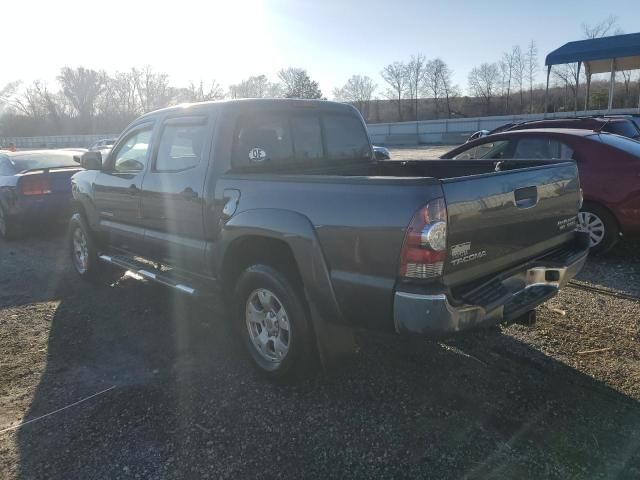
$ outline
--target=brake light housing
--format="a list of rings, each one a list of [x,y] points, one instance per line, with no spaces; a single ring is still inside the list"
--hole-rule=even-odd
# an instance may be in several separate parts
[[[48,176],[42,175],[27,175],[22,177],[21,184],[21,191],[24,196],[44,195],[52,193],[50,180]]]
[[[401,253],[399,272],[400,277],[415,279],[430,279],[440,277],[443,270],[447,247],[447,215],[444,197],[433,200],[416,212],[407,228]]]

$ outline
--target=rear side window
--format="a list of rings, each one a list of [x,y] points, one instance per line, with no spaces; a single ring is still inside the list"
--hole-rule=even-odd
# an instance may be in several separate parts
[[[326,156],[329,161],[348,161],[370,159],[371,155],[369,140],[363,124],[357,116],[341,114],[328,114],[323,117],[326,147],[327,149]]]
[[[270,114],[259,114],[249,117],[241,117],[238,121],[234,138],[232,157],[232,163],[235,168],[243,168],[262,165],[280,166],[289,164],[293,162],[293,148],[289,123],[287,116]]]
[[[518,141],[513,157],[515,159],[554,159],[571,160],[573,156],[573,149],[567,145],[557,140],[550,138],[544,138],[523,138]]]
[[[637,138],[640,136],[640,132],[634,123],[630,121],[625,121],[623,122],[610,122],[605,125],[602,129],[602,131],[612,133],[626,137],[631,138]]]
[[[614,135],[602,134],[598,136],[602,142],[623,151],[636,157],[640,159],[640,142],[626,138]]]
[[[206,124],[168,124],[163,127],[157,154],[155,165],[155,171],[160,172],[176,172],[193,168],[201,162],[205,136],[206,132]]]

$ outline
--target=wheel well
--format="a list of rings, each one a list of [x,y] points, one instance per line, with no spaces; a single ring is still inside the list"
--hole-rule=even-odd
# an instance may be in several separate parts
[[[282,240],[261,236],[245,236],[234,241],[227,249],[223,263],[221,276],[225,297],[231,294],[240,275],[245,269],[254,264],[266,264],[279,271],[292,281],[293,286],[303,286],[302,280],[293,252],[288,244]]]

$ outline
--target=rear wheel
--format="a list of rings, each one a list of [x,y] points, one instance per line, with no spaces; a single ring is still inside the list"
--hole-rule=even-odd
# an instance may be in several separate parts
[[[590,250],[595,253],[605,253],[615,246],[619,237],[619,229],[616,221],[610,213],[605,209],[595,204],[586,203],[578,215],[578,231],[589,233]]]
[[[16,220],[9,217],[2,206],[0,206],[0,238],[7,239],[15,239],[20,235],[21,229],[19,224]]]
[[[264,265],[253,265],[244,271],[237,282],[233,298],[234,313],[236,330],[254,365],[269,378],[275,380],[295,379],[308,370],[312,363],[314,352],[309,316],[302,292],[294,287],[290,279],[272,267]]]

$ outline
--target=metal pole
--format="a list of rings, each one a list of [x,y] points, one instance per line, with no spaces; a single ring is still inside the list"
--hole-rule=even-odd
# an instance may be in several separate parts
[[[589,110],[590,102],[590,95],[591,75],[591,71],[590,66],[588,62],[585,62],[586,85],[585,106],[584,110],[587,111]]]
[[[610,83],[609,94],[608,109],[609,113],[612,110],[613,104],[614,87],[615,83],[615,72],[616,66],[615,59],[612,59],[611,64],[611,72]]]
[[[548,98],[549,82],[551,70],[552,66],[550,65],[549,64],[547,72],[546,87],[544,99],[544,106],[543,115],[545,119],[547,115],[547,104]]]
[[[576,79],[576,90],[574,100],[574,113],[577,117],[578,102],[579,86],[579,79],[581,68],[582,63],[580,60],[578,63]]]

